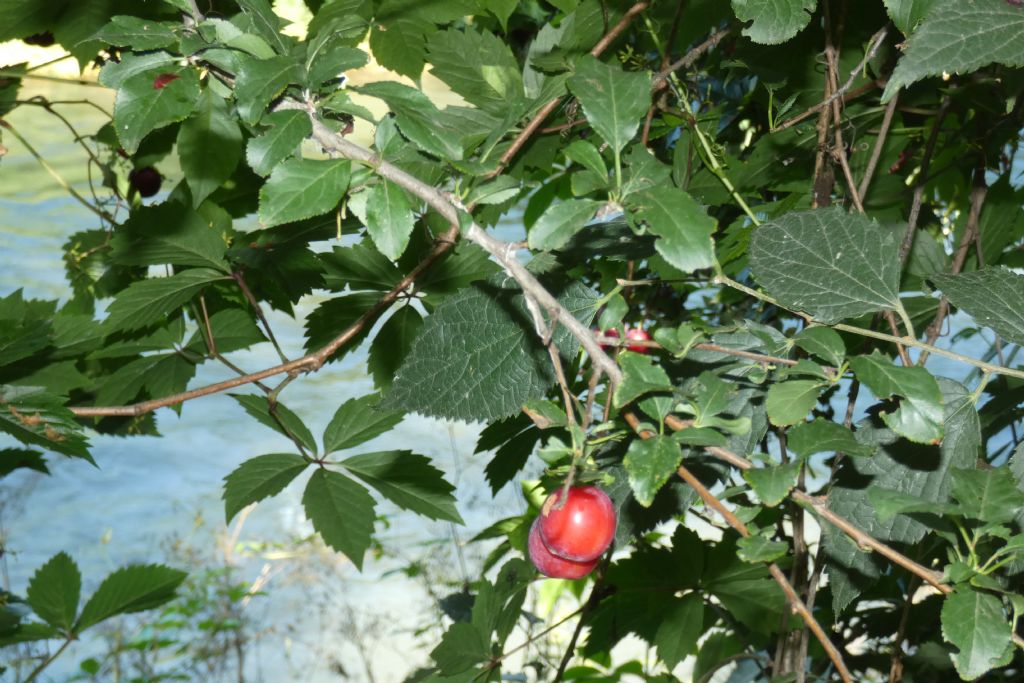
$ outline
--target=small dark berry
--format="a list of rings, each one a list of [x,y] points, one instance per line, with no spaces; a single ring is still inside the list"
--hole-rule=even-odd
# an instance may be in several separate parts
[[[129,175],[129,180],[131,187],[137,191],[141,197],[146,198],[151,197],[159,192],[162,182],[162,178],[159,172],[154,167],[146,167],[133,170]]]

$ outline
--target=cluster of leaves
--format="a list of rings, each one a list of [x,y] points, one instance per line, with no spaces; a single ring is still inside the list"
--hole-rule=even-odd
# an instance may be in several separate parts
[[[64,251],[73,296],[62,306],[9,294],[0,303],[0,428],[29,447],[90,459],[84,424],[101,433],[155,433],[152,409],[181,406],[197,365],[262,342],[277,345],[259,306],[290,312],[314,289],[329,293],[306,318],[306,355],[256,377],[289,376],[265,395],[235,395],[252,418],[292,439],[296,452],[259,455],[225,477],[225,516],[278,493],[309,467],[302,506],[323,540],[359,566],[373,536],[375,493],[426,517],[461,523],[450,486],[426,457],[407,450],[329,458],[393,429],[407,413],[486,423],[478,444],[494,492],[510,483],[535,452],[549,465],[542,487],[554,490],[567,477],[604,481],[619,508],[618,559],[604,563],[582,615],[590,629],[580,652],[586,664],[558,675],[585,681],[637,673],[612,665],[611,649],[631,632],[657,648],[658,664],[639,671],[651,680],[669,680],[680,661],[694,654],[697,677],[710,677],[722,662],[747,657],[775,680],[827,677],[835,663],[794,619],[776,578],[783,569],[816,620],[835,626],[833,637],[857,681],[887,670],[919,680],[1019,677],[1024,563],[1024,451],[1017,434],[1024,372],[1015,360],[1024,339],[1023,212],[1017,150],[1024,109],[1024,9],[1003,0],[887,0],[850,10],[824,0],[752,0],[640,3],[564,0],[312,1],[304,39],[292,37],[266,0],[105,4],[88,25],[74,3],[0,2],[14,17],[0,38],[21,38],[47,30],[85,62],[102,50],[99,82],[117,92],[111,123],[89,139],[107,191],[125,201],[98,209],[102,226],[71,236]],[[533,276],[581,323],[620,332],[637,325],[654,329],[657,354],[615,353],[622,381],[603,382],[564,324],[547,334],[521,273],[503,273],[485,250],[466,241],[451,249],[451,220],[437,211],[437,201],[453,203],[464,235],[520,209]],[[498,680],[532,572],[514,558],[490,581],[481,575],[471,609],[450,627],[420,680]],[[376,393],[341,404],[320,440],[277,397],[288,382],[366,341]],[[367,44],[375,62],[419,82],[426,64],[465,104],[440,108],[418,87],[385,80],[346,88],[344,74],[368,63]],[[156,204],[144,206],[124,188],[129,169],[157,163],[175,153],[184,177]],[[498,522],[477,539],[497,544],[483,570],[523,550],[533,511]],[[688,528],[708,488],[729,504],[732,526],[699,537]],[[3,450],[3,468],[47,466],[38,449]],[[808,548],[804,506],[835,519]],[[374,128],[370,151],[344,140],[356,121]],[[858,547],[866,536],[907,560],[898,566]],[[936,349],[950,306],[959,312],[956,337]],[[960,363],[936,376],[923,362],[939,353]],[[3,83],[5,112],[14,106],[18,78]],[[339,234],[358,236],[329,251],[320,247]],[[703,484],[687,485],[675,476],[682,465]],[[370,99],[387,106],[383,117],[366,108]],[[525,126],[546,111],[545,130]],[[921,579],[943,588],[921,595]],[[301,146],[310,137],[331,155]]]

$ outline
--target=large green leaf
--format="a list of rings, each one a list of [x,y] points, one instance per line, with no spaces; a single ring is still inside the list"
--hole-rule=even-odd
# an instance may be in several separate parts
[[[630,486],[638,503],[645,507],[650,507],[657,493],[674,474],[682,459],[682,452],[679,446],[670,436],[657,436],[646,440],[633,439],[622,462],[627,473]]]
[[[984,522],[993,523],[1010,522],[1024,511],[1024,493],[1019,490],[1012,472],[1006,466],[994,469],[985,470],[973,469],[957,469],[952,471],[952,495],[957,499],[964,514]]]
[[[36,450],[17,448],[2,448],[0,452],[0,479],[18,469],[24,468],[33,470],[45,474],[50,474],[43,454]]]
[[[197,294],[213,282],[227,278],[224,273],[210,268],[192,268],[168,277],[147,279],[134,283],[118,294],[107,309],[108,315],[104,323],[109,332],[141,328],[157,322],[189,301]]]
[[[772,384],[767,394],[766,405],[769,419],[775,426],[784,426],[793,425],[804,421],[811,409],[817,404],[818,396],[823,386],[823,382],[812,380],[790,380]]]
[[[60,398],[38,387],[13,386],[0,384],[0,431],[8,433],[23,443],[35,445],[70,456],[92,460],[88,450],[88,442],[79,424]]]
[[[26,597],[35,614],[49,624],[65,632],[69,633],[77,615],[81,584],[81,577],[78,567],[71,557],[63,552],[59,552],[35,572],[29,584]]]
[[[486,30],[459,30],[454,28],[434,34],[428,41],[428,60],[431,65],[431,73],[448,85],[468,102],[490,113],[503,117],[510,110],[517,110],[524,97],[521,70],[508,44]]]
[[[800,457],[807,457],[814,454],[824,452],[836,452],[854,456],[868,456],[874,451],[870,446],[857,441],[853,432],[842,424],[816,417],[813,421],[801,423],[789,429],[787,433],[787,448]]]
[[[690,195],[684,191],[670,186],[664,186],[631,193],[626,201],[631,220],[638,224],[644,224],[650,232],[659,238],[655,243],[655,248],[669,264],[686,273],[705,268],[710,268],[714,263],[714,252],[712,236],[717,224]]]
[[[574,199],[552,205],[537,219],[528,232],[528,244],[532,250],[554,250],[560,248],[591,219],[602,204],[598,201],[586,199]]]
[[[905,50],[890,78],[883,94],[882,101],[887,101],[901,89],[929,76],[948,74],[967,74],[989,64],[996,63],[1012,67],[1024,66],[1024,11],[1007,0],[973,0],[969,2],[944,1],[936,3],[935,7],[925,15],[920,25],[907,40]]]
[[[613,399],[616,407],[622,407],[643,395],[652,392],[663,392],[672,390],[672,383],[664,369],[645,355],[633,352],[626,351],[619,354],[618,360],[623,372],[623,379],[615,388]]]
[[[97,33],[96,37],[109,45],[121,47],[131,47],[138,51],[146,51],[169,47],[178,41],[172,29],[173,25],[126,15],[118,15],[111,18],[110,22]]]
[[[243,62],[236,79],[235,94],[239,114],[246,123],[254,124],[259,122],[272,101],[282,94],[286,87],[292,83],[299,83],[302,79],[303,73],[297,60],[293,57],[278,56],[267,59],[250,59]]]
[[[751,21],[751,24],[743,29],[743,34],[757,43],[773,45],[786,42],[807,26],[817,5],[817,0],[732,0],[733,10],[740,21]]]
[[[846,318],[883,310],[896,310],[899,306],[899,277],[900,265],[896,235],[865,216],[850,214],[838,208],[789,213],[756,229],[753,234],[750,247],[750,265],[756,280],[785,307],[807,312],[823,323],[834,323]]]
[[[800,462],[792,462],[787,464],[775,465],[770,465],[766,467],[748,469],[743,472],[743,477],[751,486],[761,502],[770,507],[774,507],[781,503],[795,485],[800,468]]]
[[[886,399],[896,395],[902,397],[898,408],[894,411],[887,410],[881,413],[883,420],[894,431],[908,439],[921,443],[938,443],[944,436],[943,422],[942,393],[934,376],[922,367],[897,367],[889,359],[876,351],[869,356],[858,356],[851,359],[850,364],[858,379],[880,399]]]
[[[261,122],[269,128],[261,134],[250,139],[246,148],[246,159],[253,171],[262,176],[268,176],[280,162],[295,154],[299,149],[300,143],[312,133],[312,126],[307,112],[298,110],[283,110],[266,115]]]
[[[161,204],[140,207],[132,211],[128,219],[119,227],[111,241],[111,258],[115,264],[133,266],[141,266],[169,264],[179,266],[200,266],[228,272],[229,268],[224,256],[228,246],[224,236],[196,211],[182,203],[169,201]]]
[[[402,411],[385,409],[379,405],[381,401],[379,394],[372,394],[347,400],[337,410],[325,429],[323,436],[325,454],[355,447],[390,430],[405,418]]]
[[[977,271],[955,275],[937,274],[930,278],[941,290],[953,305],[969,314],[980,324],[990,327],[1006,341],[1024,345],[1024,276],[1002,267],[989,267]]]
[[[882,0],[894,25],[903,33],[908,36],[912,33],[919,23],[939,0]]]
[[[968,586],[960,586],[945,598],[941,613],[942,637],[959,650],[953,657],[957,671],[964,680],[975,680],[997,665],[1011,647],[1011,628],[999,598],[994,595],[976,590]]]
[[[197,207],[230,177],[238,164],[242,150],[242,134],[224,99],[215,93],[212,88],[207,87],[202,91],[194,114],[181,125],[177,139],[177,151],[192,197],[193,205]]]
[[[301,418],[282,403],[275,401],[272,413],[269,401],[265,396],[252,394],[230,394],[245,410],[248,414],[266,426],[289,438],[293,438],[299,441],[302,445],[313,453],[317,452],[316,442],[312,434]]]
[[[225,507],[225,522],[229,524],[236,514],[249,505],[279,493],[310,464],[298,454],[266,454],[245,461],[225,477],[223,496]]]
[[[436,520],[446,520],[462,525],[463,521],[456,508],[453,495],[454,487],[445,480],[441,471],[433,467],[429,458],[406,450],[365,453],[348,458],[340,463],[347,470],[400,507]]]
[[[624,71],[619,65],[606,64],[588,55],[578,61],[576,72],[568,81],[568,88],[578,100],[589,123],[616,154],[620,152],[636,133],[650,105],[651,78],[645,73]]]
[[[694,591],[680,598],[671,599],[666,613],[660,621],[654,640],[658,655],[670,670],[689,655],[696,654],[699,648],[698,642],[704,631],[704,605],[700,595]]]
[[[385,405],[437,417],[466,420],[493,420],[516,413],[527,400],[540,397],[553,382],[549,357],[537,339],[533,324],[517,288],[510,281],[492,282],[476,284],[445,300],[427,320],[385,399]],[[589,324],[594,312],[595,294],[583,285],[574,283],[559,293],[558,300],[584,324]],[[565,357],[573,357],[578,344],[560,325],[555,334],[555,342]]]
[[[401,307],[393,313],[381,327],[370,348],[367,359],[367,369],[373,378],[376,387],[383,389],[390,387],[396,374],[411,350],[414,341],[423,326],[423,317],[411,304]]]
[[[436,106],[423,92],[402,84],[393,82],[375,82],[358,88],[359,92],[385,101],[395,116],[395,122],[403,135],[424,151],[443,159],[460,160],[463,156],[460,132],[449,127],[441,113]]]
[[[325,469],[317,469],[307,484],[302,501],[306,515],[328,546],[344,554],[361,570],[366,549],[370,546],[375,516],[374,512],[375,502],[364,487],[344,475]]]
[[[200,94],[198,72],[195,68],[168,66],[137,73],[125,80],[119,87],[115,101],[113,123],[120,143],[127,153],[134,154],[145,136],[154,130],[185,119],[195,110]]]
[[[330,288],[340,291],[348,287],[351,291],[370,290],[383,292],[391,289],[402,279],[402,273],[397,266],[371,246],[367,240],[349,247],[334,247],[333,251],[319,255],[324,267],[326,284]]]
[[[351,163],[345,159],[329,160],[289,159],[279,164],[259,193],[259,216],[264,228],[308,218],[329,212],[338,206],[349,184]]]
[[[405,192],[398,185],[386,180],[382,180],[366,191],[351,199],[349,206],[364,222],[370,236],[378,250],[389,259],[396,260],[404,253],[413,229],[415,220],[410,201]],[[357,202],[358,197],[364,201]]]
[[[486,661],[491,655],[489,645],[489,634],[483,634],[475,624],[459,622],[453,624],[444,635],[441,641],[430,654],[432,658],[445,676],[452,676],[469,670],[477,664]],[[469,676],[464,678],[457,678],[454,683],[474,680],[480,676]],[[440,680],[452,680],[450,677]]]
[[[132,565],[115,571],[106,578],[84,606],[75,626],[75,631],[79,632],[106,619],[116,615],[136,612],[154,608],[172,599],[178,587],[188,575],[184,572],[163,565],[151,564],[149,565]]]

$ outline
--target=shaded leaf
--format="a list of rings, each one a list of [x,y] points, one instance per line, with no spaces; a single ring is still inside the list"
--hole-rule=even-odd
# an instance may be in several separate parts
[[[651,505],[657,492],[675,472],[682,460],[682,453],[679,446],[670,436],[657,436],[646,440],[637,438],[632,441],[622,462],[628,475],[629,483],[637,501],[646,508]]]
[[[941,613],[941,619],[943,638],[960,650],[952,657],[958,672],[964,680],[975,680],[998,664],[1010,647],[1011,629],[999,598],[961,585],[945,598]]]
[[[623,380],[615,387],[614,400],[616,407],[621,407],[647,393],[658,391],[672,391],[672,384],[664,369],[649,357],[643,354],[626,351],[619,354],[618,360],[623,372]]]
[[[83,608],[74,630],[79,632],[108,618],[120,614],[132,613],[154,608],[165,603],[174,598],[177,589],[187,576],[185,572],[157,564],[133,565],[116,570],[106,577],[97,590],[89,599]]]
[[[768,391],[766,402],[768,416],[773,425],[780,426],[785,426],[803,422],[809,412],[817,403],[819,394],[823,386],[822,382],[813,380],[789,380],[772,384]]]
[[[817,0],[732,0],[733,10],[740,21],[751,21],[751,24],[743,29],[742,33],[757,43],[772,45],[786,42],[807,26],[817,5]]]
[[[70,632],[76,618],[80,596],[81,582],[80,572],[72,557],[61,551],[37,570],[30,581],[26,594],[27,602],[41,619],[64,632]]]
[[[1006,341],[1024,345],[1024,276],[1002,267],[989,267],[977,271],[955,275],[937,274],[930,277],[953,305],[969,314],[980,324],[990,327]],[[1022,32],[1024,32],[1024,11],[1019,11],[1022,18]]]
[[[889,427],[906,438],[919,443],[938,443],[944,436],[943,421],[942,394],[934,376],[922,367],[897,367],[886,357],[875,351],[872,355],[855,357],[850,360],[851,366],[858,378],[881,400],[894,396],[903,397],[896,411],[882,411],[882,418]]]
[[[225,522],[230,523],[237,513],[247,506],[279,493],[307,467],[307,461],[297,454],[266,454],[245,461],[225,477],[223,496],[225,507]]]
[[[651,79],[646,73],[626,72],[616,64],[606,64],[587,54],[577,62],[576,72],[568,81],[568,88],[578,100],[588,121],[615,153],[619,153],[637,132],[650,104]]]
[[[747,469],[743,471],[743,476],[757,495],[761,502],[770,507],[776,506],[784,500],[794,486],[801,467],[801,462],[793,462],[785,464],[767,466],[769,467]]]
[[[737,541],[737,556],[746,563],[766,563],[778,561],[787,554],[789,547],[788,543],[781,541],[775,541],[768,537],[759,534],[742,538]]]
[[[306,515],[327,545],[348,557],[357,568],[361,570],[365,551],[370,546],[375,516],[374,512],[375,502],[365,488],[344,475],[325,469],[316,469],[307,484],[302,501]]]
[[[405,418],[402,411],[385,409],[380,406],[381,399],[379,394],[372,394],[347,400],[337,410],[325,429],[323,437],[325,453],[337,451],[355,447],[390,430]]]
[[[639,191],[629,195],[626,201],[630,218],[634,223],[646,225],[648,230],[659,238],[655,243],[656,250],[674,267],[686,273],[710,267],[714,264],[714,253],[712,236],[717,224],[690,195],[684,191],[669,186]]]
[[[198,71],[191,67],[169,67],[144,71],[128,78],[120,85],[115,101],[113,123],[120,143],[128,154],[134,154],[142,141],[150,132],[186,118],[195,110],[200,94]]]
[[[62,400],[38,387],[25,387],[0,384],[0,430],[25,443],[35,445],[70,456],[83,458],[93,462],[88,450],[88,442],[73,414],[64,405]]]
[[[302,72],[298,63],[294,57],[276,56],[266,59],[249,59],[244,61],[237,75],[235,86],[235,96],[239,115],[247,124],[255,124],[259,122],[272,101],[282,94],[286,87],[292,83],[299,83],[302,79]]]
[[[269,127],[262,134],[249,139],[246,148],[246,158],[249,165],[255,173],[264,177],[270,174],[279,163],[295,154],[298,150],[301,142],[312,134],[312,125],[306,112],[298,110],[286,110],[271,113],[262,118],[261,123]]]
[[[340,202],[349,184],[351,163],[345,159],[329,160],[288,159],[276,166],[259,194],[259,216],[264,228],[312,217],[334,210]]]
[[[201,291],[213,282],[227,278],[224,273],[210,268],[191,268],[168,277],[147,279],[134,283],[118,294],[107,310],[108,316],[104,322],[109,332],[136,329],[156,323],[188,302]]]
[[[446,520],[462,525],[463,521],[455,506],[454,487],[443,478],[443,473],[432,465],[429,458],[406,450],[377,452],[362,454],[345,459],[341,463],[347,470],[400,507],[437,520]]]
[[[528,244],[532,250],[555,250],[560,248],[592,218],[602,203],[594,200],[582,199],[574,199],[552,205],[536,221],[528,232]]]
[[[853,456],[867,456],[872,454],[873,450],[869,445],[858,442],[852,431],[843,425],[819,417],[810,422],[801,423],[787,430],[787,448],[798,456],[805,458],[816,453],[827,452],[835,452]]]
[[[390,388],[396,374],[411,350],[413,342],[423,326],[423,319],[419,312],[412,306],[407,305],[400,308],[382,325],[368,352],[367,369],[373,378],[376,387],[382,389]]]
[[[193,206],[197,207],[222,184],[230,178],[238,163],[242,150],[242,134],[224,99],[208,87],[203,89],[198,101],[196,112],[180,126],[177,141],[177,152],[192,196]]]

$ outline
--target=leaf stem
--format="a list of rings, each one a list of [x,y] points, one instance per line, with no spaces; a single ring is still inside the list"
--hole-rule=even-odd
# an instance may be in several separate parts
[[[34,680],[58,657],[64,652],[74,639],[73,635],[69,635],[59,648],[52,653],[49,657],[42,662],[24,679],[23,683],[29,683]]]

